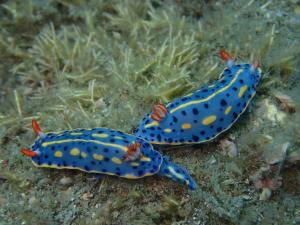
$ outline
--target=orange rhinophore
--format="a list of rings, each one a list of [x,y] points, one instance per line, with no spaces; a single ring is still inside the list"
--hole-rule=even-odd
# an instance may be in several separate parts
[[[128,146],[128,150],[125,156],[124,157],[124,158],[126,161],[131,160],[129,161],[134,161],[139,158],[143,157],[143,153],[142,153],[140,148],[141,144],[137,141],[133,143]]]
[[[40,127],[38,123],[35,119],[32,119],[32,127],[34,131],[37,135],[40,135],[42,132]]]
[[[260,67],[258,60],[254,60],[254,61],[251,65],[251,66],[250,70],[251,74],[255,74],[256,69],[259,67]]]
[[[256,70],[259,66],[260,67],[259,61],[258,60],[254,60],[254,63],[253,61],[252,65]]]
[[[228,54],[225,50],[221,50],[219,53],[220,57],[225,61],[233,60],[229,53]]]
[[[23,153],[24,155],[29,157],[33,157],[38,155],[38,153],[31,150],[30,149],[22,148],[21,151],[22,155]]]
[[[166,117],[167,113],[167,109],[165,105],[161,103],[158,104],[153,106],[153,110],[151,111],[153,111],[150,117],[154,120],[156,121],[160,121],[164,119]]]

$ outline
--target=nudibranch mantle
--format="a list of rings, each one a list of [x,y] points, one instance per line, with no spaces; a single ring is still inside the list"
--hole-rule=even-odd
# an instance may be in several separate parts
[[[33,165],[40,167],[46,167],[62,169],[77,169],[91,173],[103,173],[111,175],[116,175],[122,177],[134,179],[153,175],[158,171],[162,163],[162,158],[159,152],[153,150],[152,146],[144,140],[122,132],[104,128],[96,128],[92,129],[78,129],[70,131],[66,131],[59,133],[46,133],[44,137],[38,137],[31,149],[34,151],[39,152],[39,155],[32,157]],[[130,144],[136,141],[140,142],[143,153],[143,157],[137,159],[134,163],[130,161],[124,161],[123,157],[126,153]]]
[[[106,128],[78,129],[56,133],[52,132],[48,133],[42,133],[36,121],[33,119],[33,128],[38,135],[31,149],[22,149],[21,152],[25,155],[30,156],[32,161],[35,166],[40,167],[63,169],[75,169],[90,173],[112,175],[130,179],[137,179],[156,174],[169,177],[177,182],[188,185],[189,189],[195,189],[197,185],[190,176],[187,171],[175,164],[170,162],[157,151],[153,149],[152,145],[142,139],[126,133]],[[132,159],[133,156],[127,157],[130,151],[130,146],[137,146],[141,152],[138,157]],[[37,132],[34,126],[38,126]]]
[[[147,114],[142,120],[135,132],[135,135],[148,141],[153,144],[167,144],[171,145],[199,143],[210,141],[231,127],[239,117],[245,110],[256,92],[256,88],[261,77],[261,70],[257,65],[245,64],[239,64],[235,65],[231,59],[228,66],[221,74],[218,80],[195,91],[183,97],[177,99],[165,105],[167,113],[161,121],[153,119],[152,113]]]

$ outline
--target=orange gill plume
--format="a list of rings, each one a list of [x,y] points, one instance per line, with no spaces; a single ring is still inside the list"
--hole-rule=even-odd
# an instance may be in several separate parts
[[[128,146],[128,149],[126,155],[124,157],[125,161],[134,161],[138,159],[139,158],[143,157],[143,154],[140,147],[141,147],[141,144],[137,141],[133,143]]]
[[[29,157],[33,157],[38,155],[38,153],[31,150],[30,149],[22,148],[21,151],[22,154]]]
[[[154,105],[152,111],[153,111],[150,117],[154,120],[157,121],[161,121],[166,117],[167,113],[167,109],[165,105],[161,103]]]

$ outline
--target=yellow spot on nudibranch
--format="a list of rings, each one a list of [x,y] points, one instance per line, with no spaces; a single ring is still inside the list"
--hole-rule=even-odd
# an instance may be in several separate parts
[[[83,152],[81,152],[81,156],[84,158],[88,157],[87,156],[87,153]]]
[[[167,128],[165,129],[164,130],[165,133],[169,133],[172,132],[172,129]]]
[[[104,156],[103,158],[103,155],[94,153],[93,156],[93,158],[100,161],[103,160]]]
[[[181,174],[176,172],[173,167],[169,166],[168,167],[168,168],[171,174],[172,174],[179,179],[183,180],[184,178],[185,177]]]
[[[108,137],[108,134],[104,133],[99,133],[101,134],[92,134],[93,137],[104,138]]]
[[[183,123],[185,124],[182,124],[181,128],[182,126],[182,129],[190,129],[192,127],[191,124],[187,123]]]
[[[158,121],[153,121],[152,123],[145,125],[145,128],[148,128],[154,126],[159,126],[159,125]]]
[[[151,158],[143,156],[140,160],[141,161],[146,161],[151,162]]]
[[[77,148],[73,148],[72,150],[71,148],[70,154],[73,156],[78,156],[80,154],[80,150]]]
[[[70,135],[83,135],[83,133],[79,132],[74,132],[70,133]]]
[[[186,185],[188,185],[189,187],[190,182],[187,178],[185,181]]]
[[[114,138],[116,139],[123,140],[124,138],[120,136],[115,136]]]
[[[56,151],[54,155],[54,156],[59,158],[63,156],[63,153],[60,151]]]
[[[138,165],[139,167],[139,163],[135,162],[131,162],[131,166],[137,167]]]
[[[241,87],[239,92],[238,97],[241,98],[244,94],[248,87],[249,86],[245,85]]]
[[[136,179],[139,177],[132,175],[134,174],[125,174],[123,177],[130,179]]]
[[[228,106],[225,111],[225,113],[224,111],[225,115],[229,114],[232,108],[231,106]]]
[[[208,125],[212,123],[216,120],[217,117],[214,115],[210,115],[212,116],[209,116],[204,119],[203,118],[202,124],[204,125]]]
[[[114,157],[110,160],[114,163],[117,164],[122,164],[122,160],[116,157]]]
[[[121,177],[124,177],[130,179],[137,179],[143,177],[150,176],[154,174],[152,173],[145,173],[144,175],[140,176],[139,176],[129,173],[126,174]]]

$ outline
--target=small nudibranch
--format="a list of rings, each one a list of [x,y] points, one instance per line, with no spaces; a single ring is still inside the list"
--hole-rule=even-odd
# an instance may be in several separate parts
[[[160,103],[159,106],[153,107],[153,111],[147,114],[141,121],[135,132],[135,135],[148,141],[153,144],[169,144],[173,145],[186,144],[195,144],[210,141],[231,127],[245,110],[256,93],[256,89],[261,77],[261,70],[257,62],[250,64],[236,64],[231,56],[226,51],[220,51],[221,58],[227,62],[227,66],[216,81],[180,98],[168,103],[165,107]]]
[[[130,179],[137,179],[157,174],[162,176],[166,176],[180,183],[185,184],[191,189],[195,189],[197,185],[188,172],[177,165],[170,162],[157,151],[153,149],[152,145],[145,140],[123,132],[105,128],[81,129],[66,131],[58,133],[43,133],[40,128],[37,122],[33,118],[32,123],[33,129],[38,136],[30,149],[22,149],[21,152],[30,158],[35,166],[40,167],[63,169],[75,169],[90,173],[113,175]]]

